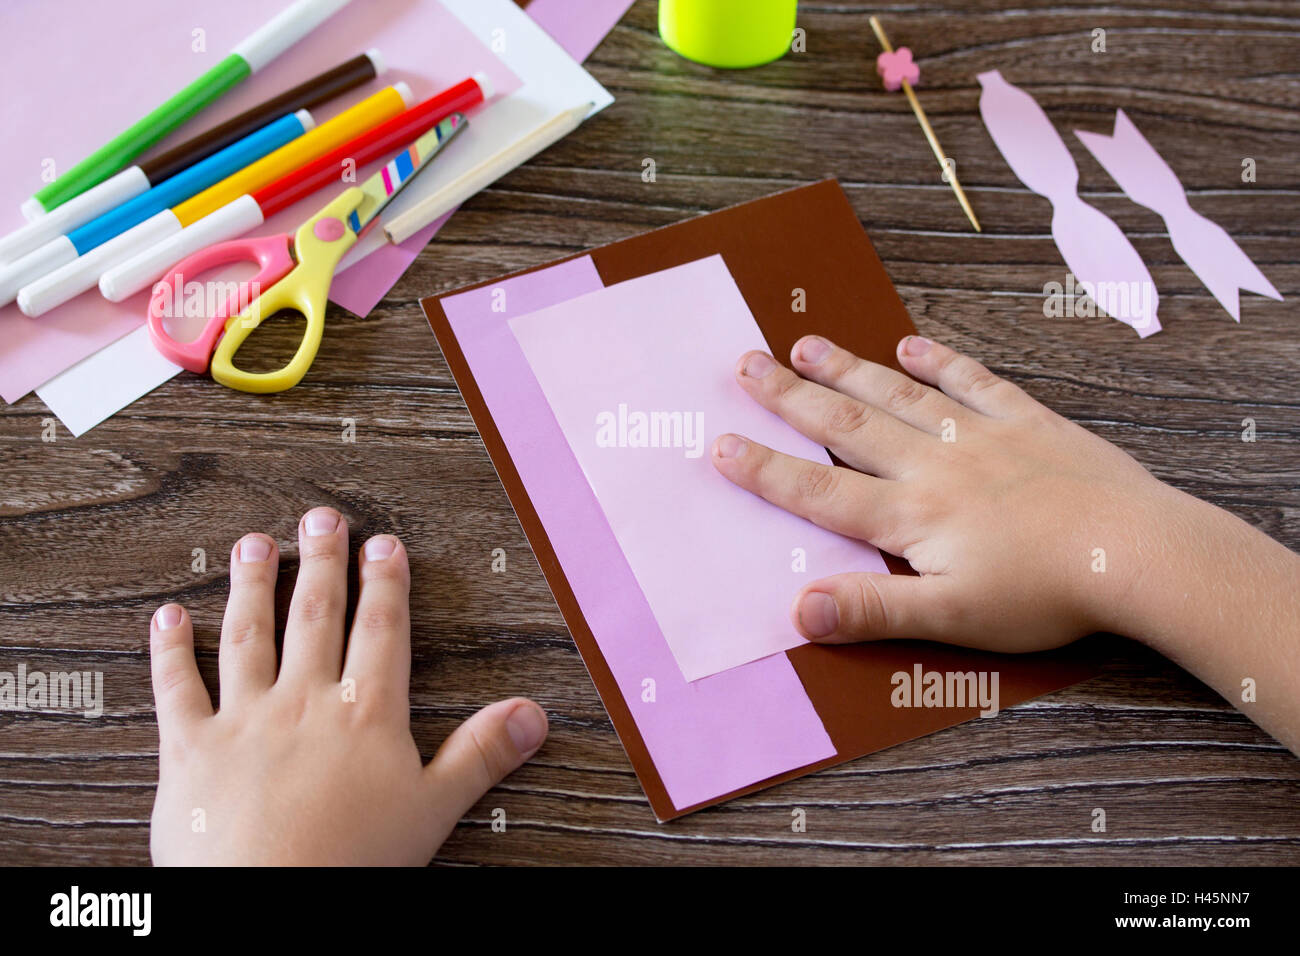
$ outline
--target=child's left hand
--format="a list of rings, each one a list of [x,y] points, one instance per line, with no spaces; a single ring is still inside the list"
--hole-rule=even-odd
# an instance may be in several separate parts
[[[548,731],[544,712],[524,698],[501,701],[478,712],[452,733],[430,763],[424,766],[409,727],[409,565],[403,546],[394,536],[370,538],[360,556],[361,589],[350,637],[344,647],[348,535],[346,521],[332,509],[316,508],[299,522],[300,565],[278,668],[274,632],[274,590],[279,556],[272,538],[251,533],[237,542],[231,557],[231,589],[220,642],[221,708],[215,712],[196,665],[191,620],[180,605],[165,605],[154,616],[151,629],[153,683],[160,733],[160,780],[151,823],[151,850],[154,863],[196,865],[427,864],[462,815],[487,791],[538,751]]]

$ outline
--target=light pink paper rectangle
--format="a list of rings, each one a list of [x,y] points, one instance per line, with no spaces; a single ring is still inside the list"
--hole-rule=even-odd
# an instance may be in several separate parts
[[[602,287],[591,258],[584,257],[441,300],[459,345],[602,654],[630,710],[671,801],[678,810],[833,756],[836,751],[787,656],[780,653],[690,684],[684,678],[584,475],[506,321]],[[653,700],[646,700],[646,680],[653,681]]]
[[[805,643],[788,619],[789,602],[803,582],[844,571],[887,571],[877,551],[872,546],[829,532],[735,487],[714,469],[708,449],[715,436],[732,431],[796,457],[830,463],[825,450],[752,401],[734,381],[734,363],[749,349],[766,349],[765,341],[720,255],[716,255],[600,290],[510,321],[513,332],[607,518],[687,681],[697,680]]]

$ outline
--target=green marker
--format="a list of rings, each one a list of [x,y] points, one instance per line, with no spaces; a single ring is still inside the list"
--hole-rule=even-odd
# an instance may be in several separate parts
[[[29,220],[37,218],[98,184],[125,167],[139,155],[218,99],[243,80],[265,66],[351,0],[297,0],[238,45],[227,57],[153,111],[40,190],[23,204],[22,211]]]
[[[779,58],[790,48],[796,21],[797,0],[659,0],[659,26],[661,37],[668,46],[683,57],[711,66],[725,68],[745,68],[761,65]]]

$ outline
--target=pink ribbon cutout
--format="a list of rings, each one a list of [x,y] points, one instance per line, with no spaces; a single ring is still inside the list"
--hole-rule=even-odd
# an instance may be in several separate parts
[[[1184,188],[1172,169],[1120,108],[1116,114],[1113,136],[1077,130],[1075,134],[1131,200],[1154,211],[1164,219],[1171,241],[1178,254],[1236,321],[1240,321],[1239,289],[1243,289],[1279,300],[1283,298],[1259,269],[1222,227],[1194,210],[1189,204]]]
[[[1006,162],[1026,187],[1053,203],[1051,233],[1069,269],[1100,310],[1135,329],[1144,338],[1162,329],[1157,316],[1159,297],[1152,278],[1139,254],[1116,224],[1077,195],[1078,170],[1062,138],[1032,96],[1006,81],[997,69],[976,75],[983,88],[979,104],[983,121]]]

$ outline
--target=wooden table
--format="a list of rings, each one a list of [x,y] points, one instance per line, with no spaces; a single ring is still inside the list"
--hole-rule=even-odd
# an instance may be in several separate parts
[[[807,49],[757,71],[719,73],[679,59],[657,40],[655,3],[640,0],[587,64],[619,102],[561,143],[469,202],[367,319],[332,308],[326,340],[306,382],[280,397],[245,396],[185,373],[82,437],[42,441],[47,409],[33,394],[0,413],[0,669],[102,670],[107,704],[103,718],[0,712],[0,862],[145,864],[157,763],[146,623],[157,604],[179,599],[196,617],[202,668],[212,687],[230,544],[244,531],[265,530],[281,542],[284,603],[296,569],[295,521],[308,506],[330,504],[349,517],[355,542],[382,530],[403,536],[413,562],[413,732],[425,753],[479,705],[513,693],[535,697],[551,715],[552,736],[538,758],[484,798],[439,852],[445,863],[1300,863],[1300,762],[1206,688],[1157,656],[1118,637],[1097,640],[1105,675],[1069,690],[662,826],[655,823],[417,304],[418,298],[832,174],[841,180],[921,331],[971,353],[1046,403],[1130,451],[1161,478],[1227,508],[1294,548],[1300,547],[1300,434],[1297,224],[1300,220],[1300,11],[1283,0],[1123,4],[1100,13],[1030,1],[1005,14],[993,0],[946,0],[920,13],[832,1],[803,5]],[[1049,204],[1021,187],[983,129],[974,74],[994,67],[1034,94],[1063,133],[1081,169],[1081,191],[1130,235],[1159,285],[1163,332],[1144,342],[1110,319],[1045,319],[1042,287],[1066,274],[1049,232]],[[1127,200],[1068,130],[1107,131],[1121,106],[1180,174],[1196,208],[1223,225],[1288,298],[1283,304],[1245,294],[1238,326],[1177,257],[1157,216]],[[869,12],[923,64],[922,100],[985,226],[971,234],[903,98],[880,91]],[[807,810],[807,833],[790,832],[793,807]],[[491,811],[507,810],[508,831],[492,833]],[[507,573],[490,573],[495,548],[506,549]],[[1090,829],[1096,807],[1106,810],[1107,832]],[[1106,53],[1092,52],[1095,28],[1105,29]],[[1255,420],[1257,441],[1242,442],[1244,419]],[[1241,181],[1246,158],[1255,160],[1257,181]],[[655,182],[642,181],[644,158],[656,163]]]

